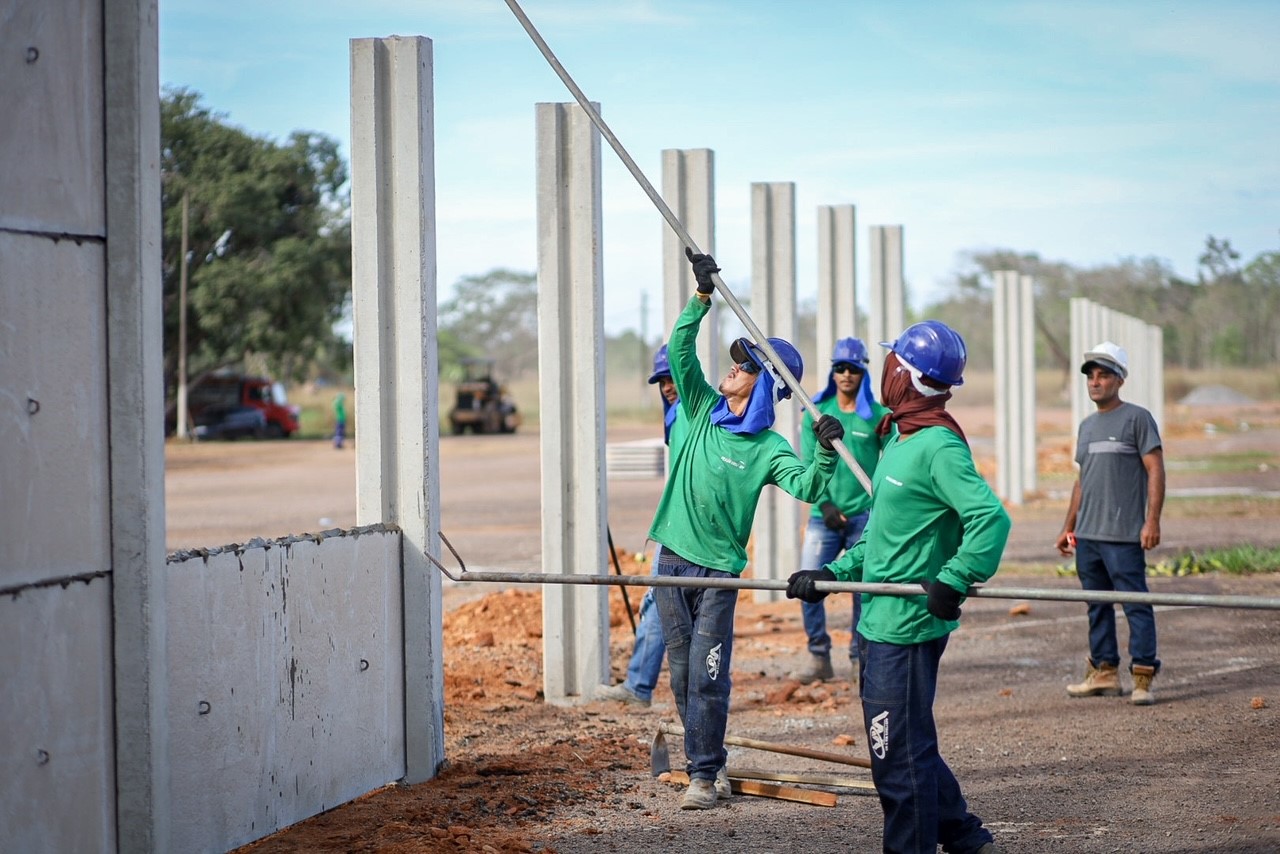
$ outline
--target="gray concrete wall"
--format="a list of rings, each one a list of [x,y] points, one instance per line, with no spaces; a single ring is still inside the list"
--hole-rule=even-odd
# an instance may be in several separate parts
[[[220,852],[246,843],[405,776],[403,621],[399,565],[401,534],[370,527],[314,539],[297,538],[209,552],[185,552],[170,559],[167,610],[169,617],[168,723],[171,790],[171,851]]]

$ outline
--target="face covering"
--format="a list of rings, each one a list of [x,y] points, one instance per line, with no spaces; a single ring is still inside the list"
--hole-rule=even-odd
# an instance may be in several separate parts
[[[881,403],[891,409],[891,413],[882,418],[877,427],[877,435],[888,435],[895,423],[901,435],[908,435],[925,427],[941,426],[950,430],[967,443],[967,438],[959,424],[945,409],[945,404],[952,396],[949,387],[940,387],[905,364],[892,351],[886,356],[882,378]]]

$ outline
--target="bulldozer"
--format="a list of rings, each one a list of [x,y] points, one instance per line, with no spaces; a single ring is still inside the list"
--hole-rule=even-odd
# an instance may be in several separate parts
[[[521,419],[514,401],[506,389],[498,384],[493,378],[494,359],[489,358],[464,358],[461,363],[463,371],[463,380],[457,383],[455,403],[449,414],[449,420],[452,433],[458,435],[470,430],[477,434],[514,433],[520,424]]]

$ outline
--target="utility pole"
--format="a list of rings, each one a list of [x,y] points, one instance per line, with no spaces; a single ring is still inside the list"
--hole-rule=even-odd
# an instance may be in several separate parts
[[[176,419],[176,434],[179,439],[188,439],[187,372],[187,310],[189,215],[189,191],[185,191],[182,200],[179,312],[177,410]]]

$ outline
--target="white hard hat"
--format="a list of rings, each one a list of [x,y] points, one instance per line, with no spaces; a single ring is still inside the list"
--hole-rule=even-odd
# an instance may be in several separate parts
[[[1091,366],[1097,365],[1113,372],[1123,379],[1127,378],[1128,366],[1127,352],[1124,348],[1110,341],[1105,341],[1095,346],[1084,354],[1084,361],[1081,367],[1081,372],[1087,375],[1090,371]]]

